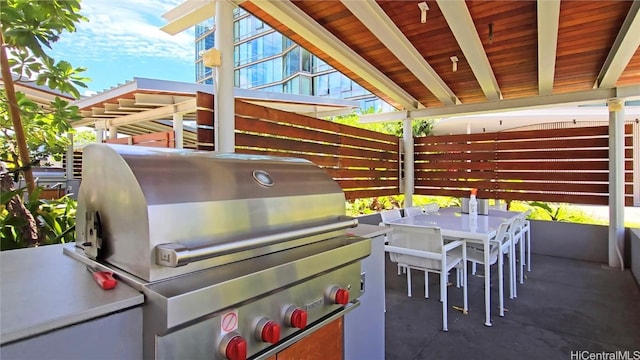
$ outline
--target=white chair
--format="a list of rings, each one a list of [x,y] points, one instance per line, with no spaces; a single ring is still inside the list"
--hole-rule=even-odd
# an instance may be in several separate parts
[[[530,227],[529,222],[526,218],[531,212],[531,208],[529,210],[519,215],[514,222],[513,228],[510,232],[512,233],[512,241],[514,242],[514,246],[518,245],[519,255],[519,280],[520,284],[524,284],[524,265],[530,266],[530,251],[527,259],[525,261],[525,248],[530,246]]]
[[[440,289],[442,308],[443,331],[448,331],[448,316],[447,273],[460,264],[463,268],[463,283],[464,313],[468,311],[466,267],[466,248],[462,240],[453,241],[444,243],[440,228],[436,227],[423,227],[417,228],[392,225],[393,231],[389,244],[385,248],[389,253],[391,261],[401,264],[407,268],[407,280],[408,296],[411,296],[411,269],[425,271],[425,297],[428,297],[428,272],[435,272],[440,274]]]
[[[404,209],[404,216],[407,217],[418,215],[426,213],[425,208],[421,206],[413,206]],[[429,298],[428,293],[428,276],[425,276],[425,297]],[[460,287],[460,280],[461,282],[460,272],[458,268],[457,270],[457,278],[456,287]],[[439,210],[439,205],[435,204],[438,208]],[[431,207],[431,210],[433,210],[433,207]]]
[[[391,209],[389,210],[385,210],[380,212],[381,218],[383,223],[401,218],[402,217],[401,213],[399,209]]]
[[[521,230],[526,240],[526,251],[525,249],[526,257],[526,261],[527,271],[530,272],[531,270],[531,231],[530,222],[527,218],[531,213],[533,209],[528,209],[525,213],[524,220],[522,224]]]
[[[504,317],[504,254],[508,252],[513,259],[513,248],[510,235],[508,234],[508,230],[512,222],[506,222],[499,225],[495,238],[490,241],[489,258],[489,265],[497,264],[498,268],[499,305],[499,315]],[[474,243],[467,246],[466,259],[469,261],[484,265],[484,251],[482,247],[476,247]],[[513,272],[513,267],[510,265],[510,279],[514,279]],[[509,280],[512,287],[514,280]],[[484,276],[490,276],[490,274],[484,274]],[[489,291],[489,289],[485,289],[485,291]]]
[[[399,209],[392,209],[388,210],[385,210],[380,212],[382,222],[381,220],[380,226],[387,226],[386,222],[398,219],[402,217],[401,213]],[[400,264],[398,264],[398,275],[400,275],[404,272],[406,272],[406,269]],[[389,237],[387,236],[386,240],[385,238],[385,243],[389,243]]]
[[[424,209],[420,206],[413,206],[411,207],[405,208],[404,211],[405,217],[413,216],[423,214],[425,213]]]

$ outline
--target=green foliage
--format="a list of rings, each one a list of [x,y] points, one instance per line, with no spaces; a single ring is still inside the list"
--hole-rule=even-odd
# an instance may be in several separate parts
[[[38,210],[38,219],[41,220],[44,244],[66,243],[75,241],[75,218],[77,205],[77,201],[67,195],[59,199],[44,201]]]
[[[80,4],[79,0],[49,1],[17,0],[0,0],[0,30],[2,34],[2,51],[7,51],[10,77],[3,73],[3,83],[35,82],[38,86],[44,86],[77,99],[81,96],[78,87],[85,87],[84,68],[75,68],[65,60],[57,61],[46,53],[64,32],[75,32],[77,23],[88,20],[79,14]],[[59,160],[69,144],[65,133],[72,131],[70,122],[80,118],[78,108],[58,97],[45,106],[28,99],[24,93],[16,92],[15,99],[20,115],[13,118],[9,106],[7,91],[4,87],[0,93],[0,160],[10,168],[20,168],[40,161],[51,156]],[[39,239],[37,244],[46,244],[72,241],[74,236],[76,202],[68,197],[50,201],[37,199],[42,189],[30,193],[25,205],[36,220]],[[1,249],[29,246],[19,232],[29,223],[27,219],[14,216],[7,211],[6,206],[13,195],[24,197],[24,188],[14,192],[8,191],[0,198],[0,231]],[[19,148],[15,134],[19,130],[24,131],[29,157],[22,162],[17,154]],[[23,127],[14,130],[14,124]]]
[[[347,215],[356,217],[362,215],[370,214],[384,210],[395,208],[400,208],[404,207],[405,199],[405,195],[395,195],[389,196],[357,199],[346,202],[346,211]],[[411,202],[415,205],[424,205],[432,203],[436,203],[441,207],[460,206],[459,199],[451,197],[439,196],[428,196],[414,195]]]
[[[595,217],[584,211],[581,207],[570,204],[548,203],[542,202],[510,201],[508,210],[525,212],[530,209],[533,210],[527,219],[565,222],[600,225],[608,225],[608,220]],[[355,217],[373,213],[392,208],[400,208],[404,207],[404,195],[397,195],[381,197],[357,199],[346,202],[346,215]],[[431,203],[437,203],[441,208],[455,206],[461,206],[459,198],[440,196],[428,196],[414,195],[412,199],[414,205],[425,205]],[[630,218],[625,216],[625,227],[640,227],[640,220]],[[490,199],[488,203],[493,204],[493,200]]]
[[[529,219],[566,222],[599,225],[608,225],[609,221],[607,216],[608,212],[606,207],[596,207],[594,208],[604,210],[604,216],[598,216],[588,211],[589,207],[583,207],[576,205],[560,203],[527,202],[521,201],[513,201],[510,205],[510,209],[516,211],[525,211],[530,208],[532,212]],[[634,227],[640,227],[640,220],[629,216],[625,215],[625,221],[624,226],[629,228]],[[628,207],[629,213],[633,214],[633,209]]]
[[[532,211],[529,217],[529,219],[565,222],[578,223],[595,224],[602,223],[587,214],[578,207],[567,204],[551,203],[535,201],[528,202],[520,201],[511,201],[509,209],[515,211],[524,211],[531,209]]]
[[[94,143],[98,140],[96,140],[96,135],[95,131],[89,130],[82,130],[84,131],[79,131],[75,133],[73,137],[73,141],[74,145],[83,145],[87,144]]]
[[[65,31],[75,32],[77,23],[87,19],[79,14],[80,9],[80,2],[76,0],[52,1],[8,0],[1,0],[0,5],[0,19],[7,44],[13,47],[29,49],[37,57],[47,57],[43,47],[51,48],[52,44],[58,40],[61,33]]]
[[[337,123],[356,127],[387,134],[394,135],[399,137],[403,137],[403,122],[396,122],[368,123],[359,123],[360,116],[356,112],[348,115],[334,117],[332,120]],[[428,120],[414,120],[412,123],[413,136],[425,136],[430,134],[433,127],[433,122]]]
[[[25,207],[34,215],[40,231],[40,239],[37,245],[43,245],[72,242],[75,241],[75,219],[77,202],[67,196],[60,199],[52,200],[43,200],[38,198],[42,189],[38,187],[37,191],[31,194],[25,203]],[[23,188],[8,192],[3,193],[0,199],[0,250],[4,250],[20,248],[30,246],[26,242],[19,229],[24,225],[26,221],[23,217],[12,216],[5,207],[14,194],[23,197],[25,189]]]
[[[64,134],[72,130],[68,120],[75,120],[80,118],[78,106],[69,106],[68,102],[58,98],[51,102],[51,110],[43,110],[39,105],[30,100],[22,93],[17,93],[18,104],[21,110],[25,134],[30,157],[35,164],[51,156],[59,160],[69,144],[68,139]],[[9,115],[9,106],[3,91],[0,95],[0,150],[2,154],[0,160],[6,162],[8,166],[14,168],[18,167],[17,145],[13,136],[13,125]]]
[[[57,61],[46,54],[46,49],[50,49],[64,31],[74,32],[78,22],[87,20],[79,14],[80,5],[78,0],[55,1],[7,0],[0,0],[0,22],[3,35],[9,55],[9,65],[15,83],[35,81],[37,85],[44,86],[76,98],[81,97],[77,87],[87,87],[83,82],[89,80],[80,75],[85,69],[72,67],[68,61]],[[57,97],[46,107],[28,99],[24,93],[16,92],[16,98],[32,164],[53,155],[58,160],[68,144],[67,139],[63,134],[72,131],[69,121],[80,119],[79,110],[76,106],[70,106],[69,102]],[[14,131],[5,89],[0,92],[0,141],[1,159],[11,168],[17,168],[28,164],[20,164]],[[2,79],[6,82],[11,79]]]

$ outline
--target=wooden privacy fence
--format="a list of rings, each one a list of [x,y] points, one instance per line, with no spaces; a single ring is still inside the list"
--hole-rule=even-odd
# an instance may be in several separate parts
[[[235,105],[235,152],[240,153],[304,158],[323,168],[337,181],[344,191],[347,199],[392,195],[399,194],[399,139],[395,136],[362,129],[306,116],[264,107],[236,100]],[[213,150],[214,146],[213,111],[213,98],[210,94],[198,93],[197,98],[198,149]]]
[[[460,197],[468,195],[470,188],[479,188],[479,197],[509,200],[539,201],[602,205],[609,203],[609,130],[607,126],[560,129],[418,137],[414,139],[415,195],[447,196]],[[341,186],[348,200],[400,194],[400,139],[394,136],[264,107],[235,100],[235,151],[239,153],[305,158],[326,170]],[[197,145],[200,150],[214,150],[213,96],[205,93],[197,93]],[[633,127],[628,124],[625,128],[625,204],[633,207]],[[106,142],[151,146],[174,147],[173,131],[110,140]],[[74,175],[79,178],[80,171],[77,157],[74,161]]]
[[[118,138],[108,139],[104,140],[105,143],[120,144],[128,145],[147,146],[153,147],[174,148],[175,146],[175,136],[173,131],[166,131],[168,132],[163,132],[144,134]]]
[[[609,131],[607,126],[590,127],[440,136],[415,137],[415,195],[441,195],[459,197],[468,195],[470,188],[479,188],[479,197],[510,200],[561,202],[600,205],[607,205],[609,201]],[[632,128],[629,124],[625,129],[625,204],[633,207],[633,148]]]

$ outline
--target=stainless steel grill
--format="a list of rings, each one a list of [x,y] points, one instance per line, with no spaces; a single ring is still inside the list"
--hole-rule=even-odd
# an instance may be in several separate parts
[[[355,307],[364,287],[359,261],[370,254],[371,245],[369,240],[347,234],[347,229],[357,225],[357,220],[345,216],[343,192],[326,172],[306,160],[299,159],[95,144],[85,148],[83,158],[83,181],[79,193],[77,219],[77,247],[65,253],[83,262],[113,271],[120,279],[144,293],[144,357],[165,359],[188,358],[230,359],[263,358],[312,332],[324,322],[337,317]]]

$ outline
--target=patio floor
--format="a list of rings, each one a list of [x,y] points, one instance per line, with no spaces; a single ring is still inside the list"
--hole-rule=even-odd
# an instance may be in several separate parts
[[[406,275],[397,276],[397,266],[386,259],[386,360],[455,359],[589,359],[589,352],[578,356],[578,351],[600,352],[630,351],[629,358],[640,358],[640,290],[630,271],[605,270],[600,264],[554,257],[532,255],[532,271],[528,273],[524,284],[518,286],[518,298],[513,300],[508,299],[508,284],[505,288],[505,317],[498,317],[497,281],[492,287],[492,327],[484,327],[483,277],[469,275],[469,315],[464,315],[450,306],[455,305],[462,306],[462,289],[449,286],[449,332],[442,332],[441,305],[439,301],[439,282],[437,274],[430,274],[430,298],[425,300],[423,272],[412,271],[413,297],[406,297]]]

